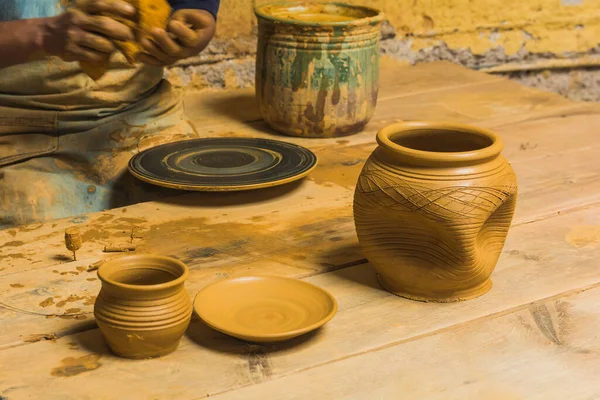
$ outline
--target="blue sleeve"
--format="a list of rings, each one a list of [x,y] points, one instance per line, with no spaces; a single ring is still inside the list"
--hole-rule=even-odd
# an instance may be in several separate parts
[[[216,21],[216,19],[220,4],[220,0],[168,0],[173,10],[174,11],[182,9],[197,9],[204,10],[212,14]]]

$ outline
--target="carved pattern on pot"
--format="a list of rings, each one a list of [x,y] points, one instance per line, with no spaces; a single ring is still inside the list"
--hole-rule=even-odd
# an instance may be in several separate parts
[[[496,140],[495,148],[488,159],[454,162],[450,159],[441,165],[435,162],[428,166],[426,159],[415,162],[406,155],[419,156],[408,148],[405,155],[393,153],[396,148],[386,147],[387,141],[383,141],[368,160],[360,176],[355,193],[354,212],[357,231],[363,252],[377,270],[381,284],[391,292],[416,300],[445,302],[470,299],[485,293],[491,288],[490,276],[500,255],[516,205],[517,183],[511,167],[500,155],[501,143],[498,137],[489,132],[459,125],[413,123],[397,125],[383,130],[377,135],[388,137],[398,132],[429,128],[475,130]]]

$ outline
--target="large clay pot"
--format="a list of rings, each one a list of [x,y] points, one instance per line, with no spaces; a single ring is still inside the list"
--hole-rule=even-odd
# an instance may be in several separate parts
[[[275,130],[292,136],[325,138],[347,135],[360,131],[372,117],[377,102],[379,75],[378,59],[379,55],[379,27],[383,17],[382,13],[374,9],[337,3],[318,4],[285,2],[265,4],[256,8],[259,34],[256,64],[256,95],[262,117]]]
[[[188,275],[188,269],[182,262],[168,257],[149,255],[131,255],[110,260],[99,266],[98,275],[103,284],[95,305],[94,312],[98,325],[110,348],[117,355],[128,358],[147,358],[165,355],[175,350],[188,326],[190,321],[192,310],[190,298],[184,288],[184,282]]]
[[[445,302],[465,300],[477,297],[489,291],[492,285],[490,277],[500,255],[514,212],[517,194],[517,179],[511,167],[501,154],[503,143],[497,135],[487,130],[457,124],[413,122],[390,125],[378,132],[377,139],[379,145],[367,161],[360,176],[354,197],[354,216],[359,241],[365,255],[377,271],[381,285],[392,293],[415,300]]]

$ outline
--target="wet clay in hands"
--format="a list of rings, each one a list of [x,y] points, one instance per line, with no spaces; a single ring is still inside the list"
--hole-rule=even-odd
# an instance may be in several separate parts
[[[135,7],[137,11],[136,17],[132,20],[107,13],[100,14],[115,19],[133,30],[137,39],[133,41],[115,41],[114,44],[123,54],[130,64],[134,64],[141,50],[141,41],[145,38],[151,40],[150,31],[156,27],[165,30],[171,13],[171,8],[166,0],[124,0],[128,3]],[[94,80],[100,79],[108,70],[110,64],[109,60],[98,62],[81,62],[80,64],[84,72]],[[113,2],[118,0],[105,0],[109,2]],[[86,0],[80,0],[79,4]]]

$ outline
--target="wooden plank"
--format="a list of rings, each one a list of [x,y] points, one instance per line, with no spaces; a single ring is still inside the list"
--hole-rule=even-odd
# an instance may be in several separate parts
[[[352,189],[370,145],[345,147],[336,151],[322,154],[322,167],[312,177],[316,182],[305,182],[292,192],[280,197],[263,199],[259,193],[251,194],[236,203],[236,195],[214,197],[199,195],[177,205],[161,205],[162,212],[155,212],[153,203],[139,205],[126,212],[116,211],[94,216],[81,226],[88,240],[80,253],[81,263],[65,263],[55,267],[46,268],[69,254],[63,247],[61,230],[43,226],[37,240],[27,238],[36,232],[16,232],[9,240],[10,246],[0,249],[0,258],[5,262],[0,285],[0,302],[3,291],[14,295],[10,302],[11,306],[32,313],[59,315],[70,309],[88,310],[85,304],[97,289],[97,282],[86,280],[91,276],[78,270],[105,256],[100,251],[109,240],[127,241],[132,226],[141,226],[143,239],[137,240],[140,252],[147,251],[176,256],[188,263],[199,286],[228,274],[255,273],[267,272],[299,277],[317,274],[365,261],[355,239],[351,207]],[[515,223],[520,224],[599,201],[600,161],[597,157],[598,145],[590,139],[600,116],[576,114],[562,118],[541,119],[511,126],[503,135],[507,145],[507,154],[517,172],[521,186]],[[13,313],[6,311],[3,321],[15,328],[0,337],[0,346],[14,346],[26,341],[40,318],[33,314]],[[45,333],[59,335],[73,331],[74,320],[56,319]],[[72,295],[79,297],[78,301],[56,307]],[[43,307],[48,298],[53,296],[55,305]],[[25,285],[18,294],[11,285]]]
[[[394,60],[383,56],[380,69],[380,89],[378,103],[381,104],[397,98],[439,91],[445,89],[462,88],[494,82],[503,82],[514,90],[524,87],[509,80],[467,69],[448,62],[437,62],[422,64],[417,67],[411,67],[403,65]],[[220,125],[227,126],[234,122],[246,123],[256,121],[261,119],[256,102],[254,88],[227,91],[219,90],[211,90],[186,92],[184,98],[185,106],[188,118],[193,121],[197,121],[201,128],[217,129]]]
[[[320,159],[320,164],[307,181],[284,188],[275,188],[259,192],[238,194],[192,194],[160,202],[150,202],[108,212],[0,232],[0,241],[6,244],[0,247],[0,276],[24,270],[55,265],[68,255],[62,242],[64,229],[73,224],[79,224],[86,233],[86,243],[79,253],[82,259],[103,257],[101,251],[106,241],[126,241],[133,226],[139,226],[148,231],[140,244],[149,243],[151,249],[175,255],[208,247],[216,248],[220,254],[227,254],[226,249],[232,247],[232,237],[242,241],[253,235],[251,224],[278,224],[269,228],[269,239],[265,239],[271,253],[279,251],[287,254],[282,262],[295,266],[299,260],[289,256],[301,245],[320,243],[324,232],[329,230],[339,232],[328,238],[339,241],[338,246],[352,246],[355,241],[350,207],[355,183],[363,163],[375,146],[372,142],[367,144],[314,148]],[[558,113],[560,119],[552,116],[500,127],[498,131],[504,139],[506,156],[514,166],[520,183],[520,194],[515,223],[521,223],[567,209],[597,202],[599,194],[595,187],[599,178],[600,162],[596,156],[598,143],[594,141],[594,126],[600,122],[600,113],[583,115]],[[206,235],[206,229],[214,228],[209,243],[203,244],[200,236],[188,237],[184,243],[171,243],[165,240],[169,231],[160,226],[168,223],[170,229],[186,218],[194,218],[187,225],[201,225],[195,233]],[[319,259],[310,259],[305,266],[324,263],[337,265],[355,261],[362,256],[353,253],[337,258],[334,263]],[[228,224],[230,231],[237,222],[248,226],[242,232],[219,236],[218,231]],[[570,190],[555,190],[563,184]],[[282,231],[287,231],[285,240],[279,237]],[[205,264],[210,257],[198,257]],[[245,249],[252,250],[255,244],[251,243]]]
[[[585,292],[532,304],[509,314],[453,328],[438,334],[380,349],[337,362],[324,365],[257,385],[210,397],[220,400],[242,399],[246,400],[275,398],[288,400],[299,399],[445,399],[498,399],[583,400],[600,398],[600,376],[597,369],[600,364],[600,346],[598,342],[597,330],[600,323],[600,287]]]
[[[160,359],[141,361],[122,360],[110,355],[96,329],[50,341],[43,341],[0,351],[0,370],[7,371],[0,376],[0,395],[22,397],[44,391],[58,399],[113,398],[126,389],[129,398],[198,398],[276,378],[348,358],[401,342],[415,341],[457,325],[526,307],[532,302],[600,284],[600,271],[597,267],[597,260],[600,255],[600,208],[594,208],[512,228],[505,248],[493,277],[494,287],[486,296],[467,302],[450,304],[427,304],[402,299],[378,289],[373,271],[367,264],[312,277],[307,279],[331,291],[339,302],[339,314],[320,332],[287,344],[258,346],[247,344],[214,332],[198,322],[193,323],[178,352]],[[73,376],[55,376],[67,362],[75,364]],[[441,349],[430,345],[422,357],[436,357]],[[44,333],[49,320],[38,319],[38,334]],[[197,280],[191,279],[187,286],[192,293],[202,285]]]
[[[519,199],[521,203],[515,216],[515,223],[522,223],[558,212],[562,212],[588,204],[594,204],[600,201],[599,193],[596,188],[600,187],[600,163],[597,156],[600,146],[593,138],[597,135],[595,127],[600,121],[600,107],[595,107],[594,113],[588,109],[588,114],[568,113],[560,113],[558,117],[549,117],[496,128],[505,143],[504,155],[511,163],[517,174],[519,181]]]
[[[71,309],[81,309],[97,289],[97,282],[80,279],[74,284],[74,274],[96,260],[105,257],[100,250],[108,240],[126,241],[133,226],[145,227],[144,239],[140,241],[140,251],[147,250],[182,257],[202,279],[198,283],[209,281],[225,274],[268,271],[289,276],[306,276],[362,262],[362,255],[356,244],[351,211],[352,190],[363,161],[374,147],[371,138],[369,143],[354,145],[350,141],[334,149],[331,145],[314,148],[321,160],[320,168],[311,176],[312,182],[304,182],[282,195],[279,189],[250,194],[212,195],[199,194],[181,197],[171,203],[147,203],[103,214],[90,215],[88,220],[73,219],[2,232],[5,245],[0,248],[0,276],[6,275],[2,282],[3,289],[15,294],[12,285],[26,285],[19,296],[11,300],[12,306],[23,310],[45,314],[63,314],[69,307],[40,307],[47,300],[47,282],[52,282],[52,292],[59,304],[73,294],[82,298],[68,304]],[[521,192],[516,220],[517,224],[597,201],[597,150],[590,146],[596,116],[590,111],[554,112],[562,118],[557,119],[543,107],[544,117],[528,121],[522,129],[520,124],[506,125],[519,117],[509,112],[508,120],[496,120],[507,144],[505,153],[515,166],[521,183]],[[72,223],[80,223],[89,239],[80,253],[81,263],[64,263],[68,254],[62,244],[63,230]],[[3,338],[0,345],[7,346],[21,343],[35,325],[38,316],[18,314],[20,321],[10,335]],[[51,333],[61,335],[74,329],[70,320],[58,319]],[[459,99],[472,89],[457,89],[452,92]],[[570,182],[569,191],[558,191],[554,189]],[[575,166],[566,170],[562,166],[567,164]],[[10,312],[8,323],[16,316]],[[38,271],[22,275],[20,271]],[[492,86],[501,91],[504,86]]]
[[[490,76],[445,63],[431,63],[408,68],[391,65],[382,68],[382,94],[373,118],[362,133],[338,139],[306,139],[283,136],[271,130],[259,115],[252,90],[189,93],[185,98],[188,123],[204,136],[235,137],[253,137],[278,138],[311,148],[325,146],[354,145],[373,142],[375,133],[384,126],[402,120],[449,120],[466,123],[485,120],[492,118],[505,120],[543,111],[586,106],[571,101],[563,97],[523,86],[509,80]]]
[[[429,110],[428,103],[431,96],[436,97],[435,93],[429,92],[418,101],[403,99],[403,103],[393,102],[398,106],[386,112],[379,111],[375,122],[363,133],[343,139],[335,140],[320,140],[312,141],[307,139],[287,138],[287,140],[305,144],[317,152],[321,160],[319,168],[313,173],[312,178],[321,185],[313,190],[299,191],[296,197],[282,195],[283,199],[297,201],[312,201],[317,208],[325,199],[320,192],[329,192],[320,186],[324,185],[337,184],[352,189],[363,162],[374,147],[374,136],[377,128],[393,121],[393,116],[402,113],[404,109],[411,110],[422,102],[421,110]],[[10,267],[13,273],[15,263],[29,267],[41,263],[51,265],[56,264],[54,257],[61,257],[60,244],[56,243],[56,238],[60,238],[64,229],[70,224],[81,222],[81,219],[75,218],[55,222],[50,225],[39,224],[15,230],[0,231],[0,243],[27,243],[26,247],[33,246],[30,250],[16,246],[0,247],[0,275]],[[540,96],[553,96],[525,88],[519,89],[534,94],[527,96],[520,92],[515,95],[511,84],[484,83],[488,77],[484,76],[481,96],[472,96],[472,88],[458,88],[445,94],[445,104],[458,104],[463,99],[473,99],[480,103],[487,95],[497,99],[505,97],[511,98],[515,105],[513,109],[505,104],[501,107],[497,106],[496,123],[501,124],[506,119],[500,119],[500,114],[512,121],[527,117],[528,113],[515,115],[516,110],[527,109],[518,99],[522,98],[529,102]],[[204,204],[207,200],[210,204],[208,208],[212,208],[219,199],[223,199],[226,208],[235,197],[239,200],[242,195],[250,202],[266,203],[270,199],[282,194],[282,189],[277,188],[257,195],[238,194],[230,196],[210,196],[196,194],[181,196],[180,200],[172,201],[190,205]],[[129,217],[138,211],[139,218],[147,216],[148,214],[170,216],[173,210],[162,202],[129,206]],[[396,74],[403,78],[400,82],[410,82],[409,77],[424,76],[434,74],[434,64],[409,70],[404,74]],[[463,82],[468,80],[461,75],[461,71],[471,80],[475,79],[474,75],[481,75],[465,69],[453,67],[449,69],[453,79]],[[562,106],[556,106],[555,101],[545,102],[536,99],[536,104],[547,104],[540,110],[556,109],[555,113],[561,113]],[[564,132],[560,131],[545,140],[551,147],[560,136],[565,137]],[[519,147],[507,145],[506,153],[509,160],[516,161],[510,151],[518,153]],[[428,119],[447,119],[448,115],[437,113],[434,108],[430,113]],[[510,132],[517,130],[512,126],[501,133],[510,140]],[[89,215],[91,220],[99,221],[106,217],[100,214]],[[39,252],[40,247],[47,245],[51,246],[52,252]],[[124,222],[116,225],[128,229],[134,224]],[[536,134],[533,130],[525,132],[520,131],[518,136]],[[98,252],[86,254],[84,249],[82,257],[99,256]],[[344,156],[336,155],[344,147]],[[188,110],[192,115],[198,107]],[[556,152],[563,151],[564,147],[557,147]],[[197,98],[206,98],[211,96],[198,95]],[[484,121],[470,121],[484,125]],[[118,237],[122,232],[113,232]],[[121,221],[127,216],[123,215],[119,220]],[[35,234],[31,234],[30,230],[36,230]],[[45,240],[53,237],[50,243]],[[445,81],[451,80],[449,75]],[[110,215],[118,216],[118,212]],[[256,213],[255,209],[249,212]],[[447,71],[444,65],[443,71]]]

